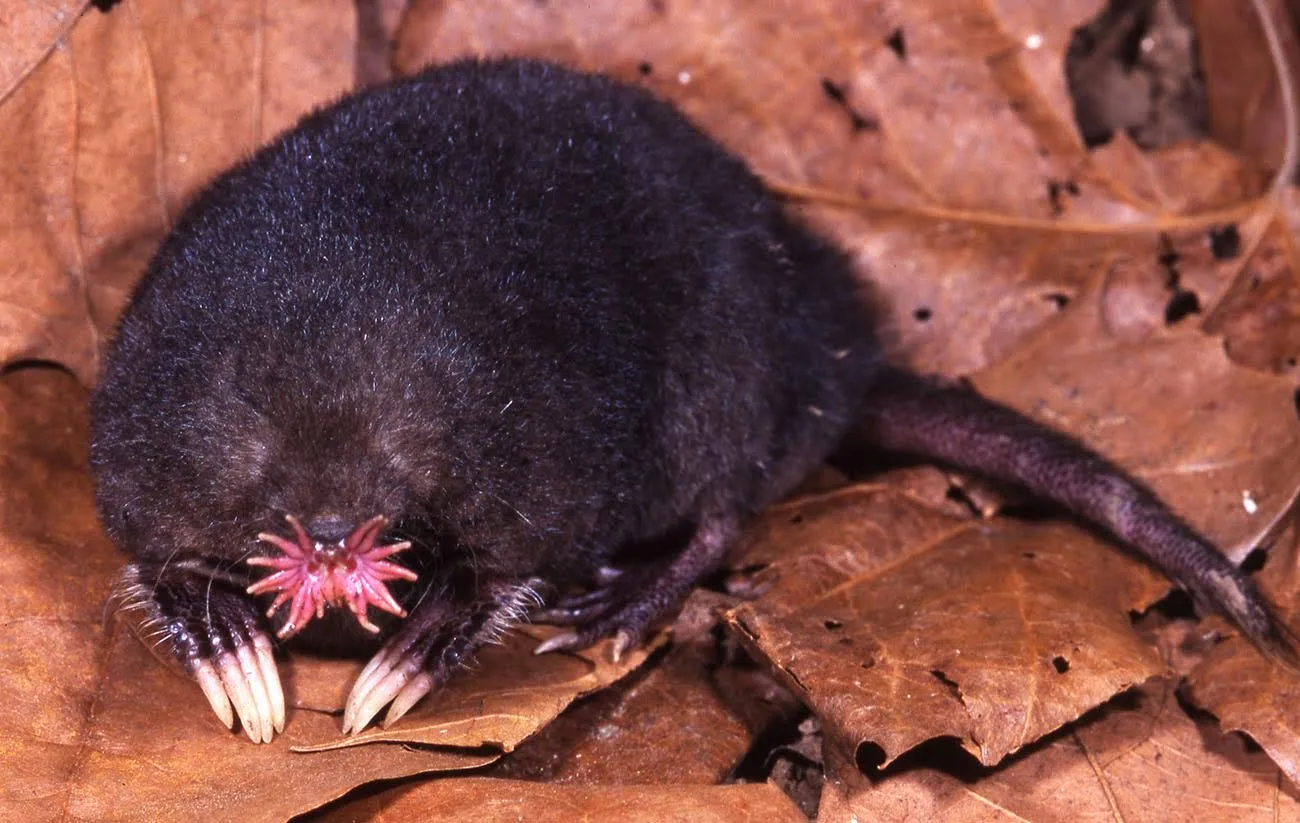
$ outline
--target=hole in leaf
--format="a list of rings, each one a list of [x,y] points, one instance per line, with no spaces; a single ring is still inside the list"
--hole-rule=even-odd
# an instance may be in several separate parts
[[[845,112],[850,120],[851,129],[854,133],[864,130],[873,130],[879,127],[877,122],[860,114],[850,105],[843,87],[828,78],[822,78],[821,85],[823,92],[834,104]]]
[[[945,673],[938,669],[930,670],[930,674],[938,680],[953,696],[959,700],[961,699],[960,691],[957,683],[949,678]]]
[[[1049,180],[1047,184],[1047,196],[1054,214],[1059,215],[1063,213],[1065,209],[1064,195],[1077,197],[1080,192],[1079,186],[1072,180],[1061,181]]]
[[[930,320],[932,316],[932,310],[928,307],[919,307],[913,311],[913,316],[916,321],[924,323]]]
[[[824,627],[828,630],[834,631],[843,628],[843,622],[835,619],[826,619],[823,623]]]
[[[1177,289],[1168,303],[1165,312],[1165,320],[1167,325],[1173,325],[1190,315],[1200,313],[1201,309],[1199,299],[1195,293],[1184,289]]]
[[[1063,674],[1069,671],[1069,662],[1065,657],[1058,655],[1052,659],[1052,665],[1058,674]]]
[[[895,53],[900,60],[906,60],[906,45],[904,33],[901,27],[893,31],[885,40],[886,45]]]
[[[824,93],[834,102],[842,105],[846,103],[846,97],[842,88],[827,78],[822,78],[821,83]]]
[[[1059,311],[1064,309],[1069,304],[1071,299],[1069,295],[1062,293],[1049,293],[1043,296],[1045,300],[1047,300],[1054,304],[1055,308]]]
[[[1171,620],[1178,620],[1182,619],[1193,620],[1198,617],[1193,599],[1186,591],[1180,588],[1175,588],[1165,597],[1153,604],[1146,611],[1130,611],[1130,620],[1136,624],[1144,618],[1145,614],[1154,612]]]
[[[649,62],[643,62],[638,65],[638,72],[643,76],[649,76],[653,71],[653,65]]]
[[[1241,240],[1239,232],[1236,226],[1232,224],[1213,229],[1209,232],[1209,238],[1211,250],[1214,257],[1219,260],[1225,260],[1234,258],[1239,254],[1241,246]]]
[[[790,518],[789,523],[793,525],[797,525],[801,524],[804,520],[804,516],[801,514],[796,514]]]
[[[1036,558],[1036,552],[1028,551],[1023,553],[1024,558],[1032,560]]]

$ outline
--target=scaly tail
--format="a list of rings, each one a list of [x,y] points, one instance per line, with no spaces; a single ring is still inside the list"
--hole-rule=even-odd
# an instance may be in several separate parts
[[[1056,502],[1088,522],[1105,529],[1136,550],[1191,593],[1201,608],[1212,607],[1231,619],[1262,651],[1287,666],[1300,670],[1300,643],[1251,581],[1215,547],[1174,514],[1146,486],[1072,438],[966,389],[893,368],[883,371],[870,396],[864,430],[871,446],[937,460],[998,480],[1015,483],[1044,498]]]

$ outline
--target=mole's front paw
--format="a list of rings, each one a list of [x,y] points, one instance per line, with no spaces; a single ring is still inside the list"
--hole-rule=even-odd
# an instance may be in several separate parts
[[[233,728],[235,714],[248,737],[255,742],[270,742],[275,732],[283,732],[285,721],[285,699],[273,654],[273,646],[254,601],[240,589],[239,580],[228,580],[199,561],[180,561],[162,568],[146,561],[127,565],[114,586],[111,603],[144,642],[157,654],[173,656],[198,683],[216,715],[227,728]]]
[[[504,632],[524,618],[530,608],[541,602],[534,588],[540,581],[500,582],[484,586],[471,601],[428,596],[365,667],[354,684],[345,707],[342,732],[355,734],[364,729],[385,705],[390,705],[382,724],[386,728],[404,715],[436,686],[446,682],[455,671],[468,665],[479,648],[485,644],[498,641]]]

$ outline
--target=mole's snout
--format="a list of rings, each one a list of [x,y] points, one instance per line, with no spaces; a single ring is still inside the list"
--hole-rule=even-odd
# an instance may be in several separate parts
[[[353,530],[353,524],[336,515],[325,515],[310,519],[305,526],[306,530],[315,541],[325,545],[336,545],[344,542]]]
[[[260,533],[257,539],[280,550],[281,556],[249,557],[247,565],[271,568],[274,572],[251,585],[245,591],[254,595],[276,591],[276,596],[266,614],[270,618],[283,604],[290,603],[289,612],[277,635],[281,640],[297,633],[315,617],[322,616],[326,607],[347,605],[363,628],[373,633],[380,630],[366,615],[371,605],[403,618],[406,612],[387,589],[387,582],[399,579],[415,582],[417,573],[385,558],[411,547],[409,541],[386,545],[376,544],[388,520],[378,515],[351,529],[334,524],[338,518],[313,519],[310,531],[294,515],[285,515],[294,532],[294,540],[267,533]]]

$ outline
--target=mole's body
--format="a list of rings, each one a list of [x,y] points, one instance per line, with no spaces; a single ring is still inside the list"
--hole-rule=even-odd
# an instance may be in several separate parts
[[[185,664],[228,724],[232,701],[251,737],[267,741],[283,723],[283,700],[270,651],[270,633],[358,649],[372,636],[384,643],[350,696],[344,728],[361,729],[386,704],[399,717],[479,646],[536,605],[538,594],[596,585],[596,592],[562,601],[544,616],[576,627],[547,646],[576,647],[612,634],[624,648],[720,564],[747,517],[791,488],[860,423],[882,447],[915,451],[1026,484],[1118,534],[1262,640],[1279,631],[1246,579],[1139,487],[1084,449],[966,391],[933,385],[882,364],[867,305],[843,256],[787,218],[742,164],[646,93],[536,62],[463,62],[352,97],[313,116],[203,191],[162,246],[122,320],[94,406],[93,457],[102,515],[112,536],[133,556],[116,594]]]

